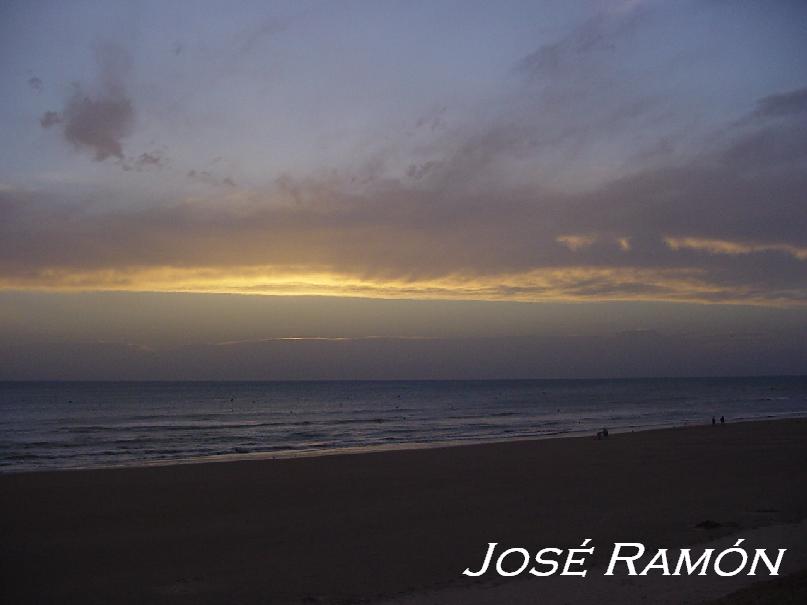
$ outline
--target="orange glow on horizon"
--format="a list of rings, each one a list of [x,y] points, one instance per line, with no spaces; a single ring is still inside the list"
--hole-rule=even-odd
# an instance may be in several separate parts
[[[238,267],[136,267],[87,271],[56,269],[41,270],[34,275],[0,277],[0,289],[68,292],[75,291],[177,292],[299,296],[303,295],[392,299],[511,301],[532,302],[573,301],[638,301],[709,302],[772,305],[801,305],[798,301],[785,295],[761,298],[755,293],[709,283],[700,269],[667,269],[580,267],[546,268],[527,271],[478,275],[455,274],[437,277],[410,278],[394,277],[373,277],[345,274],[320,268],[261,266]]]

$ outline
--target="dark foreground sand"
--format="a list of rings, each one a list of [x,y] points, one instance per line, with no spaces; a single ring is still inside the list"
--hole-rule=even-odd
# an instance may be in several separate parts
[[[796,523],[807,517],[807,420],[786,420],[620,434],[602,442],[587,438],[479,445],[438,449],[298,459],[212,463],[159,467],[0,475],[0,600],[5,603],[355,603],[441,593],[449,603],[456,591],[485,590],[492,582],[473,582],[459,574],[466,566],[476,566],[488,541],[534,549],[544,546],[572,547],[589,537],[606,552],[614,541],[643,541],[650,548],[682,546],[775,524]],[[497,583],[517,583],[540,603],[543,591],[564,589],[531,577]],[[796,574],[792,563],[801,559],[787,556],[782,571]],[[695,527],[707,519],[723,525],[709,530]]]

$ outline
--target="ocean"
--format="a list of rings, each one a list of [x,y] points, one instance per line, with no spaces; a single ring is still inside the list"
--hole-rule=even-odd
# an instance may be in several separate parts
[[[807,416],[807,377],[745,378],[479,381],[207,382],[18,382],[0,383],[0,472],[8,472],[149,464],[244,457],[316,455],[336,452],[593,434],[605,426],[612,432],[710,423],[713,415],[733,422],[757,419]]]

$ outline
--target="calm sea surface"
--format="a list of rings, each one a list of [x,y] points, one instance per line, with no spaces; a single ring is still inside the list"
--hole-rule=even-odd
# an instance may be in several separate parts
[[[565,435],[590,434],[605,426],[614,431],[709,423],[713,414],[730,422],[750,419],[807,416],[807,377],[776,378],[591,380],[480,381],[159,383],[0,383],[0,472],[163,462],[222,456],[246,456],[258,454],[299,455],[351,448],[379,448]]]

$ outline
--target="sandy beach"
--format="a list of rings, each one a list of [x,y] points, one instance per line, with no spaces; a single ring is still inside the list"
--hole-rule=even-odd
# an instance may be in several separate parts
[[[780,590],[782,581],[804,587],[803,570],[807,503],[807,420],[780,420],[618,434],[601,441],[588,437],[296,459],[245,461],[152,467],[11,474],[0,477],[0,595],[4,603],[234,603],[501,602],[504,594],[513,602],[586,602],[587,595],[575,596],[589,580],[524,578],[470,580],[460,572],[479,563],[489,541],[536,550],[542,546],[575,547],[587,537],[603,547],[617,541],[643,541],[649,548],[674,547],[746,536],[797,541],[781,567],[785,578],[769,590]],[[710,589],[696,593],[710,599],[734,592],[739,586],[710,576]],[[666,586],[668,602],[675,602],[676,583]],[[768,590],[760,585],[728,599]]]

